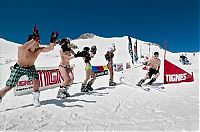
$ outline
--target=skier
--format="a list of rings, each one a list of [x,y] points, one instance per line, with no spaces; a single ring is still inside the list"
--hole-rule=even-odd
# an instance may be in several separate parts
[[[14,87],[16,86],[16,81],[17,83],[21,76],[26,75],[28,76],[29,80],[33,82],[33,91],[34,89],[33,96],[33,103],[34,107],[39,107],[40,105],[39,98],[40,94],[39,87],[39,76],[36,70],[34,63],[38,56],[41,52],[48,52],[54,49],[55,42],[58,36],[58,32],[52,32],[49,46],[45,47],[41,47],[39,46],[40,38],[38,30],[36,26],[34,26],[32,34],[28,36],[27,42],[21,46],[18,47],[18,59],[15,65],[14,65],[9,78],[6,83],[6,86],[0,90],[0,101],[1,103],[2,99],[6,94],[9,91]]]
[[[159,53],[158,52],[154,52],[154,56],[152,57],[148,60],[147,59],[146,65],[150,66],[149,67],[148,72],[144,78],[139,81],[136,85],[141,87],[141,86],[145,81],[145,80],[149,78],[150,79],[151,79],[148,83],[146,84],[148,85],[152,85],[153,82],[157,79],[160,74],[159,72],[161,61],[158,57],[159,57]],[[150,78],[152,77],[153,73],[155,75],[152,79]]]
[[[84,47],[82,52],[76,52],[78,53],[74,56],[77,57],[83,57],[84,60],[86,65],[85,68],[86,76],[83,82],[82,81],[81,92],[86,92],[93,91],[93,88],[91,87],[94,82],[96,79],[95,73],[92,71],[92,67],[90,62],[91,58],[93,58],[96,53],[97,49],[95,45],[91,47],[91,51],[89,47]],[[91,80],[88,79],[92,78],[91,79]]]
[[[65,38],[66,39],[62,39],[60,43],[61,47],[60,54],[61,60],[59,66],[59,70],[63,79],[63,81],[60,86],[60,88],[57,95],[57,98],[61,98],[63,99],[71,96],[69,94],[67,91],[72,83],[74,79],[74,76],[72,71],[73,67],[70,64],[70,60],[74,58],[75,52],[71,49],[70,44],[70,40]]]
[[[115,86],[116,84],[113,80],[114,73],[113,70],[113,60],[115,49],[116,51],[115,44],[111,44],[113,45],[113,47],[109,47],[105,55],[105,59],[108,61],[107,66],[109,70],[110,73],[109,86]]]

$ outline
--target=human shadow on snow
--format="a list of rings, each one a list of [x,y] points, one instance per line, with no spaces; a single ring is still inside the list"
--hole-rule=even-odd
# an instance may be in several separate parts
[[[152,86],[159,86],[163,85],[163,83],[153,83]]]
[[[112,86],[110,87],[108,86],[106,87],[100,87],[94,90],[98,90],[96,91],[101,90],[110,89],[114,89],[116,87]]]
[[[72,99],[69,98],[61,100],[57,99],[54,99],[46,100],[39,102],[41,103],[41,107],[45,105],[52,104],[54,104],[61,107],[85,107],[82,105],[66,105],[63,103],[67,102],[69,103],[81,101],[81,102],[92,103],[96,103],[96,101],[91,101],[80,99]],[[0,111],[0,113],[2,112],[18,109],[30,107],[33,107],[33,104],[29,104],[27,105],[20,106],[18,107],[8,108],[4,110]]]
[[[118,85],[122,85],[124,83],[116,83],[116,86],[108,86],[100,87],[94,90],[97,90],[95,91],[108,89],[113,89]]]
[[[75,97],[84,95],[88,95],[103,96],[106,94],[110,94],[107,92],[108,93],[103,93],[95,92],[98,91],[108,89],[113,89],[116,87],[114,86],[107,86],[103,87],[100,87],[93,90],[95,91],[88,92],[79,92],[72,95],[68,98],[66,99],[61,100],[59,99],[55,99],[45,100],[40,102],[41,104],[41,106],[51,104],[56,104],[57,106],[66,107],[85,107],[81,105],[70,105],[72,106],[68,105],[67,106],[63,103],[68,102],[68,103],[80,101],[88,103],[96,103],[96,101],[91,101],[80,99],[71,99],[70,97]],[[33,104],[27,104],[29,105],[18,106],[20,107],[9,108],[2,111],[0,111],[0,113],[3,112],[17,109],[29,107],[33,107]],[[164,85],[163,84],[163,83],[157,83],[156,86]],[[123,83],[117,83],[117,85],[121,85]]]
[[[8,108],[2,111],[0,111],[0,113],[3,112],[17,109],[31,107],[29,106],[33,106],[33,104],[27,104],[29,105],[25,105],[17,107],[12,108]]]
[[[64,99],[60,99],[62,100],[58,99],[53,99],[49,100],[41,101],[41,105],[55,104],[56,105],[62,107],[85,107],[81,105],[66,105],[63,103],[68,102],[69,103],[81,101],[81,102],[92,103],[96,103],[96,101],[91,101],[80,99],[73,99],[68,98]]]
[[[72,95],[69,97],[75,97],[85,95],[89,95],[100,96],[104,96],[102,95],[107,94],[109,93],[104,93],[96,92],[96,89],[93,90],[95,91],[85,92],[79,92]]]

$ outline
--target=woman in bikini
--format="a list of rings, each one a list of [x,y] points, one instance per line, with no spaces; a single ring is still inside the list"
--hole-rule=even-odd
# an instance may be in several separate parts
[[[75,52],[71,49],[70,44],[70,40],[68,39],[62,39],[60,43],[61,47],[60,54],[61,60],[59,66],[59,70],[61,74],[61,76],[63,80],[60,86],[60,88],[57,95],[57,98],[66,98],[70,96],[68,92],[66,91],[69,89],[70,83],[71,85],[74,79],[74,76],[72,71],[73,67],[73,66],[70,65],[70,60],[74,58]]]
[[[81,58],[82,56],[86,65],[85,68],[86,76],[83,82],[82,83],[81,90],[82,92],[86,92],[93,91],[93,88],[91,87],[94,82],[96,79],[95,73],[92,71],[92,67],[90,62],[91,58],[93,58],[96,53],[96,46],[92,46],[91,49],[91,51],[89,47],[84,47],[83,51],[81,53],[77,53],[79,57],[79,54]],[[91,79],[89,82],[88,80],[91,78]]]

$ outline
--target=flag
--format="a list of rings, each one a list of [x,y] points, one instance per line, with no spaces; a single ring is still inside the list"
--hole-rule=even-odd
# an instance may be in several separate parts
[[[175,83],[186,82],[190,82],[194,81],[193,74],[192,75],[182,69],[175,65],[165,59],[164,62],[164,84]]]
[[[134,61],[137,62],[138,61],[138,57],[137,46],[137,38],[134,45]]]
[[[129,36],[128,35],[128,39],[129,43],[128,41],[128,47],[129,53],[132,59],[132,63],[134,64],[134,58],[133,54],[132,45],[131,37]]]

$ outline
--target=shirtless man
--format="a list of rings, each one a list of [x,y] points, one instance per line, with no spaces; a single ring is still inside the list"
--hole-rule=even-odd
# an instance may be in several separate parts
[[[33,103],[34,107],[38,107],[40,106],[39,97],[40,94],[39,89],[39,76],[36,70],[34,63],[38,56],[41,52],[48,52],[54,49],[54,45],[58,35],[57,31],[56,33],[52,32],[50,41],[50,45],[46,47],[39,47],[39,35],[37,27],[35,26],[33,30],[33,34],[29,35],[26,43],[21,46],[18,47],[18,59],[16,64],[14,65],[9,78],[6,83],[6,86],[0,90],[0,102],[2,101],[2,97],[4,97],[8,91],[9,91],[14,87],[16,86],[16,81],[17,83],[21,76],[26,75],[28,76],[29,80],[33,82],[33,91],[34,89],[33,96]]]
[[[146,79],[150,78],[151,80],[147,83],[147,85],[151,85],[158,77],[160,74],[159,72],[161,61],[158,57],[159,57],[159,53],[157,52],[155,52],[153,57],[148,60],[146,64],[149,66],[149,71],[144,78],[139,81],[136,85],[139,86],[143,85],[141,84],[144,83]],[[151,78],[153,74],[156,75],[151,79]]]
[[[70,97],[69,93],[66,91],[69,89],[70,83],[71,85],[74,79],[74,74],[73,76],[72,68],[70,64],[70,60],[74,58],[75,52],[71,49],[70,44],[70,40],[68,39],[62,39],[60,43],[61,47],[60,54],[61,60],[59,66],[59,70],[63,79],[63,81],[60,86],[60,88],[58,92],[57,97],[58,98],[64,99],[65,98]]]

